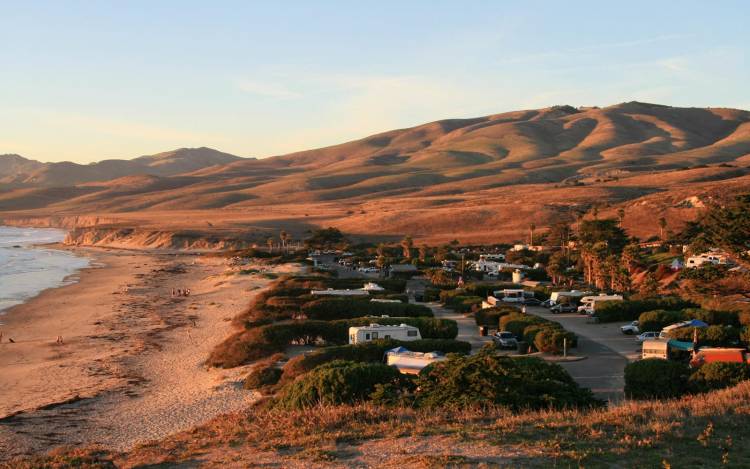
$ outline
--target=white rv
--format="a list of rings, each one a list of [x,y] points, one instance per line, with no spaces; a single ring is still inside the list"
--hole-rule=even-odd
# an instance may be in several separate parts
[[[319,296],[368,296],[369,292],[363,289],[355,290],[348,289],[346,290],[338,290],[330,288],[326,290],[312,290],[310,295]]]
[[[576,290],[572,290],[570,291],[564,291],[552,292],[550,298],[550,306],[563,302],[561,298],[569,298],[568,302],[574,302],[572,300],[577,300],[583,298],[588,293]]]
[[[405,324],[395,325],[382,325],[373,323],[368,326],[349,327],[349,344],[365,343],[373,340],[384,339],[391,339],[403,341],[421,340],[420,330],[416,327]]]
[[[578,309],[578,313],[593,314],[595,311],[597,303],[601,303],[605,301],[623,301],[622,295],[600,295],[596,296],[585,296],[581,298],[581,303]]]
[[[494,297],[501,297],[503,302],[510,303],[523,303],[525,299],[534,297],[534,293],[526,291],[522,289],[506,289],[493,292]]]

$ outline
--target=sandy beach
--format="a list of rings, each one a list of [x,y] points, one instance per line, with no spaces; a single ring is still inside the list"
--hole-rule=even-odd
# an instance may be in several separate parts
[[[206,368],[203,363],[212,347],[231,332],[231,319],[246,307],[256,292],[271,281],[261,275],[234,275],[222,258],[184,254],[169,254],[100,249],[81,250],[93,258],[93,266],[80,272],[80,281],[74,284],[45,291],[29,301],[8,310],[3,319],[3,339],[0,345],[0,458],[46,450],[59,445],[102,445],[115,450],[125,450],[136,444],[190,428],[220,414],[237,410],[253,402],[255,395],[242,389],[240,381],[248,371],[242,368],[229,371]],[[172,289],[190,288],[189,297],[172,297]],[[281,266],[276,271],[293,270],[294,266]],[[59,335],[64,343],[55,343]]]

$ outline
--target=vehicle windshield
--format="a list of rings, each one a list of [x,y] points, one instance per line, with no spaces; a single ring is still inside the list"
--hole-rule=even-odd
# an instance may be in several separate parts
[[[502,338],[511,338],[513,337],[512,333],[508,332],[500,332],[499,335]]]

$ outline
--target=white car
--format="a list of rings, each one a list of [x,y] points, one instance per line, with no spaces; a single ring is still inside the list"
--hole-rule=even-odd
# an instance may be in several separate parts
[[[644,332],[636,337],[637,342],[642,342],[646,340],[654,339],[658,339],[660,337],[660,333],[658,332]]]
[[[639,323],[637,320],[633,321],[629,324],[620,327],[622,333],[628,335],[638,335],[640,332],[639,327]]]

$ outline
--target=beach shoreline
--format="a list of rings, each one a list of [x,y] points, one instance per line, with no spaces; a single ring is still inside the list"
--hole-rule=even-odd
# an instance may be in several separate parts
[[[62,246],[61,248],[89,256],[92,264],[78,271],[78,282],[45,290],[23,303],[5,310],[0,356],[0,451],[3,459],[65,445],[100,445],[124,451],[136,444],[190,428],[218,415],[241,409],[251,404],[258,396],[240,387],[247,368],[228,370],[206,369],[204,362],[213,346],[232,332],[231,319],[245,309],[255,295],[271,281],[263,276],[233,274],[223,258],[185,253],[148,252]],[[190,288],[190,297],[172,296],[172,289]],[[280,270],[295,268],[283,265]]]

